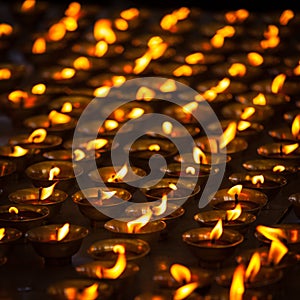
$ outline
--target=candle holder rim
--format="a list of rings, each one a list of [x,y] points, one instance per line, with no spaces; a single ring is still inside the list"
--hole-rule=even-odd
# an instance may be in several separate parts
[[[10,243],[10,242],[14,242],[18,240],[22,237],[23,237],[23,232],[16,228],[11,227],[7,227],[5,226],[2,228],[5,228],[5,236],[0,241],[0,245]],[[7,230],[10,237],[7,239],[5,238],[7,235]]]
[[[217,166],[221,164],[225,164],[230,162],[232,159],[232,157],[230,155],[226,154],[225,158],[226,158],[223,162],[211,164],[212,163],[204,164],[203,163],[200,165],[206,166],[204,165],[211,166]],[[180,161],[180,157],[184,156],[185,155],[179,154],[174,156],[174,160],[177,162],[183,163],[195,163],[194,161],[190,162],[186,161],[183,160],[182,162]],[[208,153],[206,153],[206,155],[207,157],[212,156]],[[223,154],[219,156],[222,158],[225,156]],[[215,153],[214,156],[216,156],[219,154]]]
[[[70,159],[67,160],[72,160],[72,150],[70,149],[59,149],[57,150],[52,150],[44,152],[42,155],[45,158],[52,161],[55,160],[61,160],[57,158],[55,158],[55,154],[59,154],[63,155],[65,153],[66,155],[70,155]],[[96,151],[92,154],[94,154],[94,156],[90,157],[85,156],[82,160],[76,161],[76,163],[80,163],[86,161],[88,161],[100,158],[101,157],[101,153]],[[65,159],[61,159],[62,161]]]
[[[61,145],[63,139],[59,136],[51,134],[47,134],[46,138],[45,138],[44,142],[48,143],[50,143],[45,145],[42,143],[35,143],[35,145],[39,145],[42,147],[40,148],[51,147],[55,147]],[[27,140],[29,135],[27,134],[20,134],[10,138],[8,143],[13,146],[21,144],[25,149],[28,144],[26,146],[26,142]],[[24,141],[24,143],[21,142]]]

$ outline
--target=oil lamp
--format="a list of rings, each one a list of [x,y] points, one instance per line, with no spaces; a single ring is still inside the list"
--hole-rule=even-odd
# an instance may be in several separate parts
[[[87,250],[87,252],[94,260],[107,261],[115,261],[117,258],[117,253],[114,252],[113,249],[115,245],[121,245],[125,248],[126,258],[127,261],[134,261],[132,260],[138,261],[142,260],[145,256],[149,254],[150,250],[150,246],[145,240],[140,239],[113,238],[115,239],[106,239],[97,241],[91,244]]]
[[[18,240],[20,240],[23,234],[22,232],[15,228],[6,227],[2,227],[1,229],[0,227],[0,265],[5,264],[7,260],[7,257],[12,249],[13,249],[14,245],[17,244]]]
[[[39,226],[29,229],[25,234],[26,239],[30,242],[38,255],[44,258],[45,264],[55,265],[59,265],[70,264],[72,261],[72,256],[76,254],[79,250],[81,246],[83,240],[87,235],[89,231],[84,227],[78,225],[66,223],[64,224],[54,224]]]
[[[242,206],[238,203],[235,208],[231,210],[209,210],[198,213],[194,215],[194,219],[200,226],[209,227],[213,227],[219,219],[222,219],[223,227],[226,228],[236,230],[244,234],[248,231],[249,226],[256,221],[256,216],[251,213],[242,211]]]
[[[76,278],[77,279],[66,279],[58,281],[53,283],[47,287],[47,294],[51,297],[56,298],[54,299],[69,300],[74,299],[74,297],[80,299],[85,299],[94,300],[98,299],[105,300],[110,298],[113,293],[113,287],[105,282],[100,282],[96,280],[81,278],[80,279]]]
[[[200,265],[213,267],[214,266],[218,266],[227,259],[233,254],[237,246],[243,242],[244,238],[242,234],[235,230],[229,229],[223,229],[222,223],[222,219],[219,219],[217,223],[214,227],[203,227],[195,228],[188,230],[182,234],[182,239],[192,253],[194,255],[198,258]]]
[[[102,227],[104,222],[110,219],[109,215],[112,210],[116,213],[118,211],[121,213],[124,209],[127,201],[129,201],[132,197],[131,193],[125,189],[114,187],[107,189],[96,187],[78,191],[72,195],[72,199],[79,209],[81,213],[89,219],[93,228]]]
[[[265,144],[259,147],[258,146],[257,153],[260,155],[266,158],[278,159],[285,160],[299,160],[300,158],[300,150],[299,143],[295,143],[295,142],[290,143],[286,141],[281,141],[283,142],[278,142]]]
[[[239,184],[227,189],[220,189],[214,194],[210,200],[209,205],[215,209],[230,210],[234,209],[237,204],[240,203],[243,211],[251,213],[257,215],[260,210],[267,204],[268,198],[266,194],[258,190],[245,188]]]
[[[279,174],[275,173],[268,173],[262,174],[258,172],[250,171],[246,172],[233,173],[229,176],[229,180],[234,184],[240,184],[245,188],[261,190],[263,192],[270,198],[281,190],[281,188],[287,184],[287,179],[283,176]]]
[[[291,194],[288,198],[289,201],[293,208],[294,212],[299,219],[300,217],[300,193],[293,193],[295,194]]]
[[[45,187],[37,188],[30,188],[20,189],[13,192],[8,195],[8,198],[12,203],[28,205],[35,205],[44,206],[49,209],[49,214],[48,218],[50,219],[55,216],[59,213],[64,202],[68,198],[68,194],[61,190],[55,189],[57,183],[56,181],[53,185],[46,188]]]
[[[33,164],[26,168],[25,173],[28,178],[36,188],[43,187],[48,187],[57,182],[56,188],[67,192],[68,189],[74,187],[74,183],[76,182],[76,176],[80,176],[83,172],[83,169],[79,166],[67,161],[44,161]]]
[[[35,151],[39,150],[42,152],[53,149],[58,148],[62,142],[62,138],[56,135],[48,134],[44,128],[39,128],[34,130],[29,134],[19,134],[15,136],[9,138],[8,144],[13,148],[13,151],[10,150],[10,155],[15,155],[16,152],[20,152],[24,153],[24,149],[29,151],[27,153],[35,152]],[[19,148],[16,149],[17,146],[23,148],[21,149]]]
[[[44,223],[48,217],[50,212],[48,208],[46,207],[35,205],[13,204],[15,205],[2,205],[0,209],[0,222],[1,226],[6,227],[10,227],[18,229],[24,233],[31,228],[44,224]]]

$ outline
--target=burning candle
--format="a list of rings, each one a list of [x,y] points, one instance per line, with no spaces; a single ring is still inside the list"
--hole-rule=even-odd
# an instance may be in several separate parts
[[[282,142],[271,143],[260,146],[257,150],[258,154],[264,157],[269,158],[276,159],[280,159],[287,160],[285,159],[298,160],[300,157],[300,152],[299,143],[290,143],[286,141],[282,141]]]
[[[70,264],[73,255],[77,253],[81,246],[83,240],[87,235],[89,231],[84,227],[77,225],[67,223],[63,224],[55,224],[39,226],[34,227],[27,231],[25,235],[27,239],[32,245],[38,255],[44,258],[44,262],[47,264],[57,265]]]

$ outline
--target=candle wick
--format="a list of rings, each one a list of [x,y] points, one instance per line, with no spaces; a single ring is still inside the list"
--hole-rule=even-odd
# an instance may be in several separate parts
[[[211,240],[211,244],[215,245],[216,243],[216,239],[214,238],[212,239]]]
[[[219,140],[216,140],[217,153],[220,153],[220,147]]]
[[[101,196],[101,191],[99,188],[98,191],[97,197],[100,205],[102,205],[103,204]]]
[[[283,156],[283,147],[281,143],[279,148],[280,152],[280,156]]]
[[[5,174],[5,166],[4,163],[1,167],[1,171],[0,176],[4,176]]]
[[[234,196],[235,200],[235,207],[237,205],[239,201],[238,196],[238,195],[236,192]]]
[[[42,187],[39,187],[38,194],[38,201],[41,201],[42,191]]]

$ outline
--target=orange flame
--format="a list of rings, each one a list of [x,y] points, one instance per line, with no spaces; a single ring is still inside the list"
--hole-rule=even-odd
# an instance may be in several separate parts
[[[127,222],[127,229],[128,233],[136,233],[149,222],[152,216],[152,211],[149,209],[145,214],[134,220]]]
[[[71,121],[71,117],[65,114],[57,112],[58,111],[53,110],[48,114],[48,118],[52,125],[65,124]]]
[[[175,291],[173,296],[173,300],[181,300],[185,299],[190,295],[191,295],[194,290],[198,288],[199,284],[198,282],[192,282],[180,287]]]
[[[226,220],[228,221],[232,221],[238,219],[242,212],[242,208],[240,204],[237,204],[235,208],[231,210],[227,210],[226,213]]]
[[[215,34],[211,39],[210,41],[213,47],[217,48],[221,48],[224,44],[224,40],[225,40],[223,36],[219,34]]]
[[[188,174],[195,175],[196,173],[196,171],[194,167],[190,166],[189,166],[187,167],[186,168],[185,173]]]
[[[108,45],[106,41],[100,40],[102,41],[97,42],[95,46],[94,53],[95,56],[100,57],[104,56],[107,53],[108,49]]]
[[[198,164],[208,164],[208,162],[207,158],[205,154],[200,148],[195,146],[194,148],[193,146],[193,158],[195,163]]]
[[[281,239],[285,239],[287,238],[286,233],[285,231],[279,228],[274,228],[262,225],[258,225],[256,228],[256,231],[261,234],[268,239],[272,241],[279,241],[279,243]]]
[[[162,197],[161,202],[162,203],[157,206],[155,206],[151,208],[154,215],[158,216],[164,214],[167,209],[167,196],[165,193]]]
[[[104,128],[109,131],[111,131],[117,128],[118,128],[119,124],[117,121],[113,120],[106,120],[104,123]]]
[[[118,254],[118,256],[114,266],[110,268],[108,268],[101,266],[97,267],[96,271],[96,275],[99,279],[103,278],[108,279],[116,279],[121,276],[122,272],[123,273],[126,268],[127,262],[126,263],[125,247],[122,245],[116,244],[113,248],[113,252]]]
[[[277,165],[273,167],[272,171],[275,172],[283,172],[285,169],[286,168],[282,165]]]
[[[91,150],[98,150],[102,148],[106,145],[108,144],[108,140],[106,139],[98,138],[100,139],[95,139],[88,142],[86,146],[86,148],[88,151]]]
[[[271,243],[271,244],[268,255],[268,263],[277,265],[278,264],[279,264],[282,259],[288,251],[288,248],[281,242],[277,240],[273,240]]]
[[[169,186],[169,188],[173,190],[174,191],[178,189],[176,185],[174,183],[170,183]]]
[[[166,15],[161,19],[160,24],[161,28],[165,30],[170,30],[176,25],[178,21],[175,15],[169,14]]]
[[[197,101],[203,101],[203,99],[207,100],[208,101],[213,101],[217,96],[218,95],[217,92],[211,89],[209,89],[204,92],[204,93],[196,95],[194,99]]]
[[[128,171],[128,168],[126,162],[121,168],[119,171],[114,174],[113,174],[111,178],[108,178],[108,182],[114,182],[122,180],[126,175]]]
[[[157,144],[151,144],[150,146],[149,144],[148,150],[152,151],[156,151],[156,152],[160,150],[160,146]]]
[[[240,77],[243,77],[246,73],[247,70],[245,65],[240,63],[233,63],[228,70],[228,72],[231,76],[238,77],[236,76]]]
[[[66,299],[71,300],[75,299],[86,300],[96,300],[99,294],[98,292],[99,284],[97,283],[92,284],[92,285],[85,288],[81,291],[77,290],[77,289],[72,287],[68,287],[64,289],[64,294],[66,298]]]
[[[62,241],[69,233],[70,224],[69,223],[65,223],[63,226],[57,229],[57,234],[56,234],[57,236],[56,240],[58,241]]]
[[[83,151],[80,149],[75,149],[73,152],[73,159],[76,161],[80,161],[84,159],[86,155],[85,155],[84,151]]]
[[[286,155],[291,153],[294,152],[297,148],[298,150],[299,144],[297,143],[293,143],[295,144],[284,145],[282,148],[282,153]]]
[[[135,108],[133,108],[128,114],[128,118],[132,119],[136,119],[140,117],[144,114],[144,109],[137,107]]]
[[[37,95],[41,95],[45,93],[46,89],[46,85],[42,83],[38,84],[37,84],[32,87],[31,92],[33,94]]]
[[[198,108],[199,104],[197,102],[193,101],[191,102],[189,102],[189,103],[182,106],[182,109],[184,113],[188,114],[192,114],[194,110],[195,111]]]
[[[173,75],[177,77],[184,76],[191,76],[193,73],[193,69],[188,65],[183,65],[177,68],[173,71]]]
[[[254,252],[251,257],[250,261],[247,268],[245,272],[245,280],[248,281],[252,282],[260,270],[261,266],[260,254],[258,252]]]
[[[181,284],[188,283],[191,281],[192,277],[192,275],[190,269],[183,265],[179,264],[172,264],[170,268],[170,272],[172,276],[177,282]]]
[[[210,240],[216,240],[220,238],[223,232],[222,219],[220,218],[214,227],[211,231],[209,236],[210,238]]]
[[[238,131],[243,131],[250,127],[251,125],[251,123],[246,121],[239,121],[238,125],[237,126]]]
[[[262,64],[264,60],[261,54],[255,52],[251,52],[247,54],[247,58],[250,65],[254,66],[258,66]]]
[[[177,90],[176,84],[175,80],[171,79],[167,79],[160,87],[160,91],[163,92],[172,92]]]
[[[280,92],[284,84],[286,77],[286,75],[282,73],[283,74],[278,74],[273,80],[271,85],[271,89],[272,93],[276,94]]]
[[[72,112],[73,107],[71,103],[69,102],[65,102],[62,107],[61,110],[62,113],[67,113]]]
[[[239,196],[242,190],[243,186],[239,184],[237,185],[236,185],[232,187],[229,189],[228,189],[227,193],[231,196],[235,196],[235,195]]]
[[[172,133],[173,129],[173,124],[171,122],[167,121],[166,121],[164,122],[163,122],[162,126],[162,130],[165,134],[170,135]]]
[[[251,181],[254,185],[259,183],[263,184],[265,179],[264,180],[264,176],[262,175],[256,175],[252,177],[251,180]]]
[[[293,70],[294,75],[299,76],[300,74],[300,61],[298,61],[298,64]]]
[[[249,12],[245,9],[239,9],[235,11],[230,11],[225,14],[225,17],[227,22],[230,23],[242,22],[248,18],[249,14]]]
[[[168,44],[164,42],[163,41],[160,37],[156,36],[153,37],[149,39],[148,44],[149,50],[146,52],[151,54],[151,59],[153,59],[155,60],[161,57],[165,52],[168,47]]]
[[[149,88],[143,86],[139,88],[136,94],[136,99],[139,100],[143,100],[148,101],[152,100],[155,96],[155,91]]]
[[[11,78],[11,71],[7,68],[2,68],[4,69],[0,69],[0,80],[6,80]]]
[[[74,77],[76,73],[76,70],[72,68],[64,68],[60,71],[58,71],[53,74],[53,79],[57,80],[70,79]]]
[[[286,10],[284,10],[281,14],[279,19],[279,23],[284,26],[287,25],[290,20],[294,18],[294,12],[292,10],[288,9]]]
[[[66,25],[60,22],[54,24],[49,28],[47,36],[49,40],[54,41],[59,41],[63,39],[66,33]]]
[[[65,11],[65,15],[69,17],[77,17],[80,12],[81,8],[81,4],[77,2],[71,2],[68,6],[66,10]]]
[[[17,145],[13,147],[13,151],[11,153],[10,152],[8,156],[13,157],[19,157],[23,156],[27,154],[29,150],[27,149],[25,149],[20,146]]]
[[[50,197],[53,193],[55,187],[58,182],[55,182],[55,183],[48,187],[45,187],[41,189],[39,200],[44,200]]]
[[[77,70],[88,70],[91,68],[91,64],[90,60],[87,57],[81,56],[77,58],[76,58],[73,63],[73,67]]]
[[[230,83],[230,79],[226,77],[224,78],[218,82],[216,86],[212,87],[211,90],[217,93],[221,93],[223,92],[229,87]]]
[[[18,214],[19,212],[19,210],[15,207],[13,206],[9,208],[8,212],[12,214]]]
[[[21,6],[21,10],[22,12],[26,12],[34,9],[35,5],[36,5],[36,1],[34,0],[25,0],[22,4]]]
[[[30,143],[41,143],[45,140],[47,135],[47,131],[45,129],[41,128],[39,129],[37,129],[32,132],[27,139],[27,142]]]
[[[72,31],[71,32],[76,30],[78,28],[78,24],[76,18],[72,17],[64,17],[59,21],[66,27],[64,28],[68,31]]]
[[[19,103],[23,100],[28,98],[29,97],[28,93],[21,90],[16,90],[12,92],[8,95],[8,99],[14,103]]]
[[[191,64],[191,65],[200,63],[204,61],[204,54],[199,52],[195,52],[197,53],[193,53],[185,57],[185,61],[187,64]]]
[[[127,30],[129,26],[127,21],[126,20],[121,18],[117,18],[114,22],[116,28],[121,31],[125,31]]]
[[[245,268],[243,264],[241,264],[236,267],[233,275],[232,282],[230,288],[229,299],[232,300],[242,300],[245,289],[244,284]]]
[[[255,105],[266,105],[266,99],[264,95],[265,94],[260,93],[252,99],[252,103]]]
[[[48,180],[51,181],[55,178],[54,177],[59,175],[61,170],[60,169],[59,167],[54,167],[50,169],[49,173]]]
[[[128,21],[132,20],[137,17],[138,17],[140,13],[138,9],[136,8],[128,8],[130,9],[123,10],[120,14],[120,16],[124,19]]]
[[[220,138],[220,142],[219,146],[221,150],[222,149],[226,147],[235,137],[236,135],[237,123],[235,122],[230,122],[228,126],[221,136]]]
[[[102,200],[106,200],[111,198],[118,192],[114,191],[107,191],[101,190],[101,198]]]
[[[12,34],[13,30],[13,27],[11,25],[4,23],[0,23],[0,37],[4,36],[8,36],[8,35]]]
[[[241,119],[245,120],[250,118],[255,112],[256,111],[254,107],[246,107],[243,111],[240,116]]]
[[[0,240],[2,240],[4,238],[5,234],[5,228],[0,228]]]
[[[145,70],[151,61],[152,57],[152,55],[151,53],[147,51],[144,55],[140,57],[135,60],[135,65],[133,71],[134,74],[139,74]]]
[[[93,95],[96,97],[106,97],[109,93],[111,88],[107,86],[101,86],[103,87],[99,87],[94,90]]]
[[[100,19],[96,21],[94,25],[94,36],[97,41],[102,40],[109,44],[112,44],[116,42],[116,35],[114,31],[112,29],[112,22],[108,19]]]
[[[294,118],[291,128],[292,135],[296,138],[298,137],[300,130],[300,114],[299,114]]]

